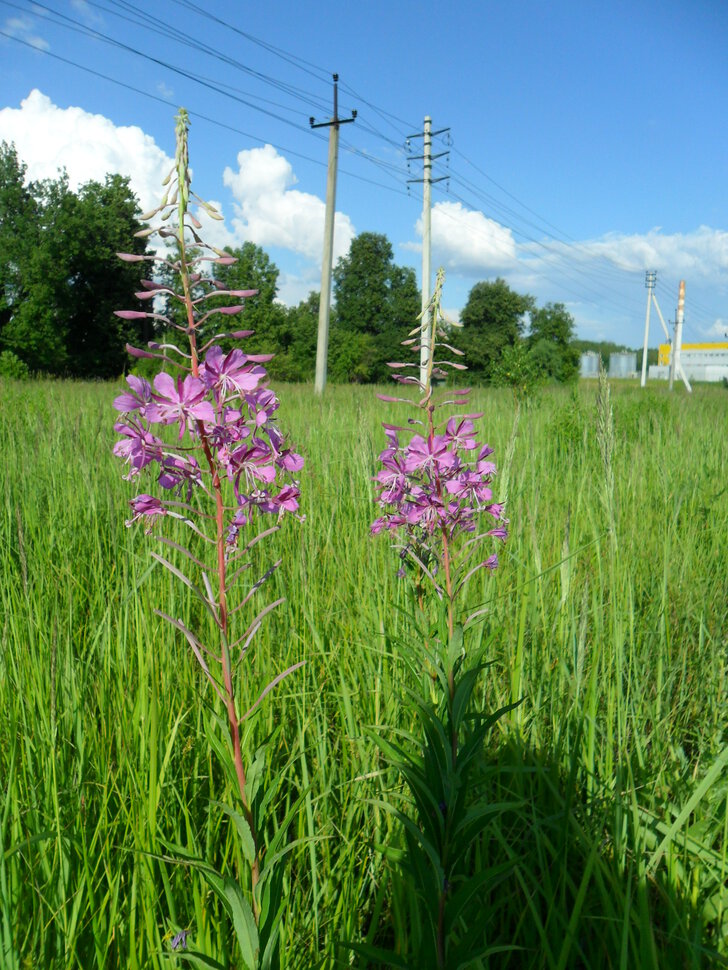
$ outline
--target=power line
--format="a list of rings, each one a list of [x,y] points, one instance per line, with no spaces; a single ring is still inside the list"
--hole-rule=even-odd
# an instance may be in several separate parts
[[[231,30],[238,35],[270,52],[321,81],[328,81],[331,75],[330,71],[323,68],[252,35],[238,28],[228,20],[223,20],[196,5],[189,0],[171,0],[178,5],[219,24],[227,30]]]
[[[157,37],[162,35],[223,62],[248,75],[295,97],[307,104],[316,103],[325,104],[321,97],[311,92],[254,69],[235,58],[223,53],[217,48],[190,37],[188,33],[166,22],[155,17],[127,0],[114,0],[116,5],[139,18],[137,22],[151,29]],[[134,24],[130,19],[112,8],[103,5],[95,0],[87,0],[89,5],[108,13],[129,24]],[[199,10],[190,4],[191,8],[197,10],[201,15],[208,16],[206,12]],[[182,0],[171,0],[178,3]],[[71,22],[80,24],[79,21]],[[217,19],[210,15],[211,19]]]
[[[122,42],[56,11],[40,2],[36,6],[45,10],[57,19],[51,21],[62,27],[99,40],[154,63],[205,87],[302,131],[307,130],[303,124],[288,119],[248,99],[252,96],[259,101],[290,112],[297,112],[296,108],[242,91],[234,86],[179,67]],[[146,27],[200,52],[205,53],[231,66],[239,69],[303,101],[309,111],[314,107],[321,107],[325,103],[315,95],[303,91],[244,65],[213,48],[191,40],[187,35],[144,12],[125,0],[116,0],[117,4],[139,16]],[[389,166],[396,171],[396,167],[382,160],[376,159],[359,149],[351,147],[348,150],[365,158],[381,168]],[[130,24],[129,18],[93,0],[89,0],[91,5]],[[395,146],[400,146],[364,120],[359,123],[372,134]],[[12,3],[6,3],[16,9],[23,9]]]
[[[40,50],[32,44],[0,29],[0,35],[45,56],[61,62],[168,107],[177,108],[175,102],[149,92],[50,51]],[[191,108],[189,112],[191,118],[204,121],[214,126],[243,136],[263,145],[269,144],[278,151],[304,160],[321,167],[326,167],[326,163],[314,157],[253,134],[238,127],[211,117]],[[340,173],[357,180],[377,187],[389,192],[397,192],[397,190],[388,185],[341,168]],[[406,197],[406,192],[402,190],[396,193]]]
[[[223,54],[215,48],[192,39],[184,32],[152,16],[127,0],[115,0],[116,4],[136,16],[158,35],[166,36],[194,49],[203,52],[282,90],[303,101],[310,107],[313,103],[321,110],[325,109],[326,101],[319,96],[252,69],[235,59]],[[181,6],[222,25],[297,67],[319,80],[324,80],[324,68],[316,68],[317,73],[297,63],[300,59],[292,54],[265,42],[225,22],[187,0],[171,0]],[[399,148],[400,144],[382,133],[364,119],[360,119],[360,127],[394,147]],[[127,18],[95,0],[88,0],[90,5],[129,22]],[[278,104],[278,106],[291,111],[296,109]],[[310,62],[302,61],[307,66]]]
[[[172,64],[98,31],[86,27],[78,22],[55,11],[43,4],[38,3],[34,5],[48,11],[55,16],[59,18],[58,25],[79,33],[95,38],[164,68],[178,75],[194,82],[214,92],[222,95],[301,131],[307,131],[303,125],[290,120],[239,95],[227,90],[217,82],[200,76],[190,71]],[[15,4],[7,4],[15,8]]]
[[[572,269],[568,258],[559,266],[559,275],[578,285],[582,285],[582,289],[576,289],[565,286],[561,280],[557,281],[551,276],[539,268],[526,261],[518,267],[521,271],[529,272],[589,303],[596,305],[610,304],[622,312],[632,313],[634,308],[615,300],[611,291],[601,291],[594,286],[583,289],[584,273],[580,271],[576,275]],[[547,245],[520,231],[498,223],[502,228],[507,229],[517,236],[541,248],[549,255],[554,255]],[[450,192],[450,196],[458,201],[471,211],[481,211],[474,207],[464,198],[455,193]],[[438,214],[456,222],[460,221],[455,215],[441,208]],[[490,234],[475,227],[470,226],[469,231],[474,232],[484,238],[491,239]]]
[[[406,132],[412,130],[416,125],[397,116],[377,106],[362,96],[347,84],[342,83],[342,89],[345,90],[359,102],[364,104],[369,107],[384,121],[388,124],[405,140],[407,136]]]

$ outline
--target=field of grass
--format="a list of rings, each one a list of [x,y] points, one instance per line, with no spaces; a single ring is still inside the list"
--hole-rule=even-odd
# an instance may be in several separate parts
[[[511,523],[499,570],[472,582],[468,603],[488,607],[472,636],[492,659],[478,702],[485,710],[524,699],[493,731],[489,748],[493,802],[510,806],[494,813],[482,848],[484,865],[511,862],[504,880],[482,890],[482,926],[492,946],[510,946],[486,965],[501,968],[700,968],[728,964],[728,391],[698,386],[693,394],[613,386],[615,432],[610,479],[597,441],[596,385],[584,384],[576,391],[548,390],[523,414],[507,462],[515,409],[507,391],[477,392],[483,435],[494,448]],[[152,609],[185,618],[196,607],[149,556],[152,540],[124,525],[132,490],[112,456],[115,385],[0,381],[0,968],[149,968],[184,965],[168,948],[171,933],[185,927],[192,943],[226,965],[237,966],[231,927],[190,857],[203,858],[228,872],[238,850],[227,819],[210,801],[225,801],[229,783],[209,751],[205,710],[213,699],[185,643]],[[395,556],[384,537],[370,538],[372,477],[384,441],[379,422],[403,417],[369,388],[331,387],[320,402],[309,388],[283,386],[280,419],[307,460],[301,478],[304,525],[290,521],[263,554],[284,561],[264,595],[287,597],[259,631],[242,686],[242,701],[254,701],[258,685],[299,659],[307,664],[268,697],[246,740],[249,750],[271,735],[265,783],[281,785],[267,837],[290,815],[281,955],[284,970],[361,966],[346,941],[406,946],[408,891],[391,860],[402,839],[398,824],[377,802],[397,802],[400,780],[383,766],[371,729],[396,729],[409,720],[396,641],[407,632]]]

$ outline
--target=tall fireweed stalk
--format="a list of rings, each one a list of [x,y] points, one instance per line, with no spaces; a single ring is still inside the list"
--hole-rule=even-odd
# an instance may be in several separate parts
[[[505,874],[502,868],[489,868],[482,844],[483,829],[496,808],[487,803],[483,750],[487,732],[508,707],[486,715],[476,709],[474,691],[486,664],[482,646],[470,645],[470,630],[483,611],[468,612],[462,604],[467,584],[474,575],[497,569],[498,557],[493,545],[506,541],[508,524],[502,504],[493,500],[493,478],[496,473],[490,446],[478,440],[475,423],[483,414],[467,412],[469,391],[433,387],[435,379],[442,384],[450,371],[467,369],[456,359],[463,354],[450,344],[450,326],[440,311],[444,273],[440,269],[431,305],[404,344],[417,353],[417,362],[389,364],[399,385],[417,391],[417,400],[378,394],[383,401],[408,405],[414,412],[403,426],[383,424],[388,446],[379,454],[380,468],[375,477],[376,499],[382,514],[371,524],[372,534],[389,534],[399,554],[399,575],[411,590],[414,637],[400,643],[401,654],[413,675],[414,687],[406,692],[421,733],[398,732],[396,742],[377,734],[377,741],[409,791],[404,811],[393,809],[403,825],[406,850],[400,866],[404,879],[404,893],[410,901],[409,917],[396,927],[394,953],[364,943],[352,947],[380,965],[431,968],[462,967],[495,951],[486,933],[481,891],[490,891]],[[424,381],[420,369],[420,345],[428,347]]]
[[[282,563],[279,559],[248,583],[252,547],[278,530],[281,519],[289,514],[299,518],[299,485],[296,479],[304,460],[291,448],[275,422],[279,401],[268,385],[264,365],[271,356],[246,354],[238,348],[225,352],[218,341],[245,339],[252,331],[212,332],[218,318],[238,315],[255,290],[229,290],[202,268],[230,265],[235,259],[200,239],[201,223],[190,210],[191,199],[212,218],[221,218],[212,206],[191,193],[188,160],[188,115],[182,108],[176,119],[176,163],[164,183],[167,189],[159,206],[142,218],[160,221],[137,234],[174,244],[173,256],[118,254],[122,260],[166,264],[182,283],[178,293],[150,277],[136,297],[149,303],[160,297],[178,301],[185,311],[186,325],[176,325],[162,313],[121,309],[116,315],[126,319],[148,318],[180,331],[186,339],[186,346],[149,342],[149,350],[127,347],[132,356],[158,359],[173,372],[161,369],[151,382],[133,375],[126,378],[130,388],[113,402],[121,417],[114,427],[121,437],[113,453],[127,464],[126,478],[136,484],[143,476],[156,478],[155,495],[141,490],[130,502],[132,513],[126,525],[141,521],[164,549],[151,556],[194,594],[211,620],[214,641],[161,610],[154,610],[186,638],[195,658],[225,710],[238,809],[224,806],[240,838],[243,855],[250,867],[249,892],[244,892],[239,882],[205,868],[204,873],[232,919],[244,963],[250,968],[268,965],[276,945],[274,927],[280,903],[265,876],[259,805],[245,763],[240,729],[268,692],[302,664],[295,664],[258,689],[258,698],[248,711],[241,711],[236,688],[241,665],[263,620],[282,600],[255,607],[255,594]],[[187,545],[164,533],[164,524],[174,519],[190,537]],[[171,560],[176,552],[188,564],[184,569]],[[221,306],[219,297],[234,302]]]

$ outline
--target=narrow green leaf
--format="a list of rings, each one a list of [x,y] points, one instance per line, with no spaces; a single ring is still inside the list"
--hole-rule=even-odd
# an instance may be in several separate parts
[[[647,873],[653,872],[659,863],[663,855],[670,845],[681,828],[717,779],[722,778],[723,772],[728,760],[728,746],[726,746],[711,767],[693,794],[678,815],[649,861],[646,868]]]
[[[256,970],[259,945],[258,934],[252,910],[239,885],[229,877],[225,877],[224,886],[224,893],[229,905],[237,938],[243,959],[249,970]]]
[[[226,970],[225,965],[202,953],[195,951],[186,950],[172,953],[165,953],[165,958],[169,960],[177,958],[190,963],[199,967],[212,968],[212,970]]]
[[[219,801],[211,800],[210,805],[216,806],[231,818],[240,837],[240,841],[244,857],[251,866],[255,860],[256,850],[254,839],[249,825],[247,821],[241,814],[231,807]]]

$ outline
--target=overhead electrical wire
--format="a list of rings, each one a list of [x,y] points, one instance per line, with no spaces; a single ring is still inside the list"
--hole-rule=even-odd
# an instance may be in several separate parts
[[[327,72],[323,68],[252,35],[238,28],[229,22],[217,17],[189,0],[171,0],[176,4],[212,21],[216,22],[225,28],[268,51],[320,80],[327,80],[331,75]]]
[[[319,111],[328,111],[328,102],[320,96],[253,69],[236,59],[222,53],[216,48],[191,38],[184,32],[164,21],[160,20],[128,0],[114,0],[114,5],[137,18],[137,22],[151,30],[158,36],[162,35],[217,59],[267,84],[272,85],[304,102],[310,109],[315,106]],[[331,80],[322,68],[316,73],[297,63],[297,57],[230,25],[187,0],[171,0],[174,2],[230,29],[303,70],[320,80]],[[359,118],[359,127],[399,149],[400,143],[393,140],[368,123],[365,118]],[[94,0],[87,0],[90,6],[129,22],[128,18],[113,8]],[[297,109],[275,102],[270,102],[292,112]]]
[[[111,7],[94,0],[85,0],[89,5],[108,13],[128,23],[133,23],[130,19],[114,7],[120,8],[128,14],[136,16],[141,24],[154,32],[155,36],[166,36],[175,41],[221,61],[238,70],[256,79],[308,104],[320,101],[319,96],[308,90],[255,69],[236,58],[224,53],[218,48],[205,43],[186,32],[175,27],[171,24],[152,15],[147,10],[132,3],[128,0],[114,0]],[[216,19],[212,15],[200,10],[199,14]],[[181,0],[172,0],[173,3]]]
[[[34,2],[34,6],[47,10],[55,16],[59,18],[58,25],[103,41],[115,47],[156,64],[173,73],[203,86],[209,90],[227,97],[254,110],[301,131],[308,130],[305,125],[292,121],[262,106],[220,86],[218,82],[205,78],[186,69],[172,64],[151,54],[146,53],[121,41],[94,29],[85,27],[72,19],[55,11],[43,4]],[[17,8],[16,4],[5,4]]]
[[[0,29],[0,35],[29,48],[36,52],[59,61],[149,99],[167,106],[176,107],[175,103],[160,96],[136,87],[130,84],[47,50],[40,51],[34,45]],[[238,127],[211,117],[194,109],[190,109],[189,114],[192,119],[199,119],[215,126],[243,136],[261,144],[269,144],[277,150],[291,156],[297,157],[323,168],[327,168],[327,163],[319,158],[312,157],[294,149],[279,144],[246,131]],[[389,192],[397,192],[397,190],[388,185],[341,168],[341,173],[349,177],[375,186]],[[403,189],[397,194],[406,195]]]
[[[534,214],[539,222],[522,216],[511,207],[499,202],[496,198],[480,189],[477,185],[453,172],[450,177],[454,181],[461,184],[488,205],[504,214],[506,220],[504,224],[516,227],[522,223],[543,234],[548,241],[538,240],[540,245],[553,248],[553,244],[561,248],[559,254],[562,258],[566,254],[573,255],[574,261],[588,261],[590,266],[589,273],[602,275],[607,283],[623,279],[625,273],[638,273],[642,270],[630,270],[616,266],[608,256],[594,252],[594,249],[583,243],[578,243],[559,230],[551,223],[534,213],[532,209],[519,202],[511,193],[506,193],[527,211]],[[524,232],[523,235],[535,242],[529,234]],[[549,226],[550,230],[543,227]]]
[[[559,288],[585,302],[595,305],[610,304],[621,312],[633,313],[634,307],[626,305],[614,299],[612,294],[605,295],[591,286],[583,273],[575,277],[569,263],[559,265],[559,277],[558,284]],[[523,260],[519,266],[521,272],[533,274],[544,280],[553,284],[557,282],[542,264],[536,265],[530,260]],[[484,238],[491,239],[491,235],[485,231],[470,225],[468,231]],[[472,207],[467,200],[456,194],[449,193],[471,211],[480,211]],[[440,214],[454,222],[461,222],[457,216],[441,208]],[[524,237],[522,233],[509,229],[515,234],[538,246],[542,245],[531,237]],[[570,285],[565,285],[562,278],[568,280]]]

